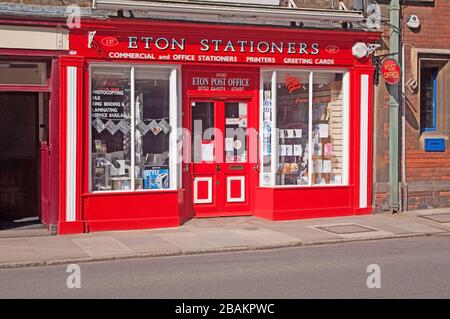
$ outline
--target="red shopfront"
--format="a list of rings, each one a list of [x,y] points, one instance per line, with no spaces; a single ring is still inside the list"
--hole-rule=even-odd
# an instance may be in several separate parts
[[[371,175],[372,67],[370,58],[356,59],[352,54],[352,48],[357,42],[372,43],[378,39],[378,33],[328,30],[306,30],[249,26],[223,26],[174,22],[136,21],[116,19],[108,21],[84,21],[81,29],[73,30],[70,36],[71,55],[61,58],[61,167],[61,197],[59,234],[119,229],[130,229],[178,226],[190,218],[247,215],[279,220],[371,213]]]

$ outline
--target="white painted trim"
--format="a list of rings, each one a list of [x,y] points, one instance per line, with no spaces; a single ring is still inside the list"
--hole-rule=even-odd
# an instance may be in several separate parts
[[[313,123],[313,85],[314,77],[313,72],[310,72],[309,75],[309,109],[308,113],[309,117],[308,122],[309,120],[308,133],[308,186],[312,186],[312,173],[313,165],[312,161],[313,151],[312,141],[313,141],[312,137],[313,133],[312,127]]]
[[[360,168],[359,191],[359,208],[366,208],[368,203],[367,202],[367,193],[368,187],[367,183],[368,165],[367,160],[368,162],[368,109],[369,81],[369,77],[367,74],[361,75],[361,82],[360,115]]]
[[[88,191],[92,191],[93,168],[92,165],[92,109],[91,105],[92,97],[92,80],[91,76],[92,74],[92,70],[91,72],[92,67],[90,64],[88,67],[89,80],[88,81],[88,95],[89,97],[88,114],[89,123],[88,128],[89,126],[88,133],[88,140],[89,146],[88,151],[89,155],[88,172],[89,176],[88,181]]]
[[[181,70],[179,66],[176,66],[177,74],[177,91],[176,89],[177,97],[177,117],[178,121],[177,132],[177,154],[178,158],[177,167],[177,176],[178,174],[177,188],[182,189],[183,187],[183,156],[182,151],[183,151],[182,147],[183,145],[182,141],[183,125],[183,120],[182,99]]]
[[[194,180],[194,204],[199,204],[212,203],[212,177],[195,177]],[[200,181],[204,181],[208,182],[208,197],[205,199],[199,199],[198,196],[198,182]]]
[[[172,68],[170,72],[169,79],[169,125],[171,126],[171,130],[169,134],[169,189],[176,189],[177,187],[178,157],[177,147],[178,127],[178,119],[177,108],[178,104],[177,102],[178,98],[177,91],[178,86],[177,83],[177,73],[178,73],[176,68]]]
[[[260,98],[259,115],[259,127],[258,134],[259,140],[258,138],[259,148],[258,146],[259,154],[256,155],[259,156],[259,185],[260,187],[264,187],[263,183],[264,169],[263,143],[264,125],[264,113],[264,109],[263,111],[264,105],[264,72],[260,72],[260,81],[259,94]]]
[[[273,70],[271,81],[271,100],[272,98],[271,113],[272,120],[271,125],[271,157],[271,186],[276,185],[276,173],[278,166],[278,141],[277,118],[277,82],[278,72]]]
[[[227,202],[245,202],[245,176],[228,176],[227,179]],[[234,181],[232,180],[237,180],[241,182],[241,193],[240,197],[234,198],[235,197],[231,197],[231,181]]]
[[[67,85],[66,90],[67,94],[66,127],[66,222],[72,222],[76,220],[76,170],[77,156],[76,152],[77,144],[76,136],[77,132],[77,67],[71,66],[67,66]]]
[[[131,160],[131,164],[130,166],[131,170],[130,175],[131,173],[131,191],[135,191],[135,159],[136,155],[135,150],[135,133],[136,119],[135,86],[135,68],[136,67],[132,66],[130,72],[130,96],[131,104],[130,102],[131,111],[130,109],[131,123]]]
[[[350,100],[349,95],[350,97],[350,75],[347,71],[343,76],[343,136],[343,170],[342,185],[348,185],[349,165],[349,138],[350,134],[349,129]]]

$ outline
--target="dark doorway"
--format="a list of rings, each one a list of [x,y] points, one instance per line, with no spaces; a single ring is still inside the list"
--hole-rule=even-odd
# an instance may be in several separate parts
[[[40,138],[39,123],[43,123],[43,112],[45,104],[42,93],[18,93],[0,92],[0,213],[0,229],[11,228],[22,227],[21,220],[28,224],[39,223],[40,213],[40,165],[39,142]]]

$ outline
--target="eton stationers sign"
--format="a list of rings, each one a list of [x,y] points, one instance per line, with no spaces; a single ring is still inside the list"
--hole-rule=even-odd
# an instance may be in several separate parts
[[[311,56],[317,56],[320,52],[318,43],[294,42],[284,42],[244,40],[233,40],[213,39],[203,38],[193,42],[187,42],[185,38],[176,38],[141,36],[128,36],[128,50],[142,50],[145,52],[134,54],[129,52],[123,53],[112,53],[111,58],[120,58],[131,55],[146,59],[155,59],[196,62],[235,62],[258,63],[276,63],[276,55],[293,55],[302,56],[302,58],[297,59],[287,58],[282,62],[287,63],[316,64],[334,64],[331,60],[325,61],[325,60],[309,58]],[[168,53],[164,56],[156,56],[152,51],[179,52],[181,53]]]
[[[353,59],[351,52],[327,40],[310,40],[274,39],[266,40],[247,38],[225,37],[221,38],[215,37],[207,37],[196,34],[188,37],[159,34],[103,34],[95,32],[84,36],[85,42],[87,39],[87,48],[86,55],[94,55],[98,57],[124,60],[152,60],[156,61],[191,62],[249,63],[266,64],[334,65],[336,61],[343,62],[343,59]],[[82,38],[73,39],[74,43]]]
[[[313,43],[309,45],[303,42],[288,42],[258,41],[240,40],[234,41],[230,40],[226,41],[218,39],[201,39],[198,44],[201,52],[229,52],[252,53],[258,52],[262,54],[271,53],[281,53],[315,55],[319,53],[318,43]],[[186,47],[186,39],[184,38],[179,39],[160,37],[155,39],[154,37],[144,37],[128,36],[128,49],[138,49],[141,44],[146,50],[151,50],[153,45],[160,50],[178,50],[185,51]]]

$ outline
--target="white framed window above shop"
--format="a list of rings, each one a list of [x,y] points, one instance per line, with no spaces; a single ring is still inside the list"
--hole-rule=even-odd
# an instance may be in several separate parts
[[[178,67],[129,65],[94,64],[90,66],[90,165],[90,190],[94,192],[120,191],[161,190],[175,189],[179,186],[177,145],[178,111],[179,104],[177,95],[179,84],[178,75],[179,71]]]
[[[260,114],[260,160],[262,164],[260,171],[260,187],[293,187],[339,185],[348,185],[348,140],[349,76],[348,72],[329,70],[325,71],[319,70],[284,69],[272,70],[261,71]]]
[[[445,134],[446,120],[445,122],[446,106],[446,100],[449,95],[449,91],[446,84],[448,82],[450,66],[449,59],[444,57],[431,57],[421,57],[420,62],[419,102],[420,106],[420,131],[425,134],[430,133],[434,134],[438,133]]]

